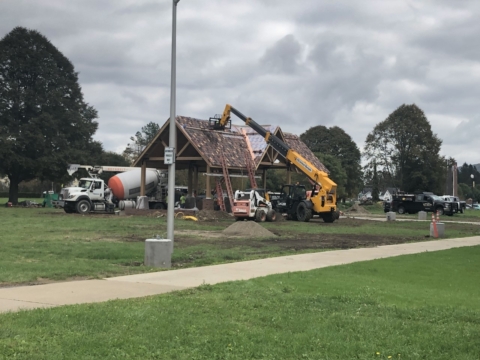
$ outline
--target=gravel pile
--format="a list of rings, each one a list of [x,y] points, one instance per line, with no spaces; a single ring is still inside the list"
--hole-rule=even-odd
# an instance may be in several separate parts
[[[223,234],[231,236],[239,236],[247,238],[271,237],[276,237],[276,235],[263,227],[259,224],[253,221],[237,221],[223,231]]]

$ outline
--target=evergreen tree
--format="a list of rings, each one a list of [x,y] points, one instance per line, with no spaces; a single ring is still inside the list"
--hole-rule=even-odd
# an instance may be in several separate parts
[[[92,148],[98,148],[98,143],[91,139],[97,128],[97,113],[95,109],[84,102],[77,75],[71,62],[45,37],[38,32],[20,27],[16,27],[0,41],[0,172],[6,174],[10,180],[9,199],[15,205],[18,201],[18,186],[20,182],[30,180],[37,177],[47,180],[54,180],[63,176],[68,163],[86,161]]]

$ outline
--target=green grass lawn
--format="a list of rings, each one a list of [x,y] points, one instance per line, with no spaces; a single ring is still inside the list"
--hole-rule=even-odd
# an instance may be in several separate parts
[[[247,281],[203,286],[195,289],[146,298],[30,311],[0,315],[0,359],[276,359],[410,359],[479,360],[480,353],[480,246],[371,261],[304,272],[270,276]]]
[[[143,266],[144,250],[144,240],[159,234],[163,236],[166,232],[166,218],[132,216],[96,215],[81,216],[76,214],[65,214],[62,210],[42,208],[0,208],[0,286],[5,286],[82,278],[96,278],[153,271],[154,269]],[[333,249],[372,246],[395,243],[428,240],[429,229],[428,224],[415,222],[410,223],[400,222],[383,223],[350,219],[343,219],[330,225],[316,219],[308,223],[289,221],[263,224],[266,228],[278,235],[275,239],[227,238],[221,235],[221,231],[232,224],[233,220],[213,222],[192,222],[176,219],[175,229],[183,231],[175,236],[175,249],[172,259],[174,268],[198,266]],[[452,225],[447,226],[447,236],[454,237],[480,235],[480,227],[475,225]]]

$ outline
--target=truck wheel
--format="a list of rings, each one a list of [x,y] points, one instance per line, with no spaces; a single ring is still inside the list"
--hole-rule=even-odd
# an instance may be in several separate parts
[[[77,212],[80,214],[86,214],[90,212],[91,208],[90,203],[86,200],[82,200],[78,202],[76,206]]]
[[[435,209],[436,213],[438,213],[440,215],[444,215],[444,208],[442,207],[438,207]]]
[[[335,221],[336,215],[332,213],[328,213],[330,214],[326,214],[322,216],[324,222],[327,223],[333,223]]]
[[[308,206],[303,202],[301,202],[297,207],[297,217],[298,221],[305,222],[309,222],[312,217],[312,210],[306,207]]]
[[[257,210],[255,216],[255,221],[258,222],[265,222],[266,218],[266,213],[262,210]]]
[[[401,214],[405,214],[406,212],[405,207],[403,206],[399,206],[397,210],[398,213]]]
[[[276,220],[276,214],[275,210],[269,210],[266,215],[266,220],[270,222],[275,222]]]
[[[288,214],[287,216],[287,220],[291,220],[295,221],[299,220],[297,218],[297,214],[295,213],[291,213],[293,214]]]

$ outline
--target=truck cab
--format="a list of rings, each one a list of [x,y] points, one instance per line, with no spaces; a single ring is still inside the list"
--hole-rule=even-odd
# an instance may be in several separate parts
[[[78,186],[65,189],[67,191],[67,195],[64,199],[64,211],[68,213],[72,213],[76,212],[81,214],[85,214],[97,210],[110,212],[114,212],[114,205],[111,201],[111,194],[110,190],[103,180],[98,178],[83,178],[79,180]]]
[[[466,203],[465,201],[461,201],[459,197],[450,195],[443,195],[442,197],[444,201],[452,202],[456,203],[458,208],[458,212],[463,214],[466,209]]]

